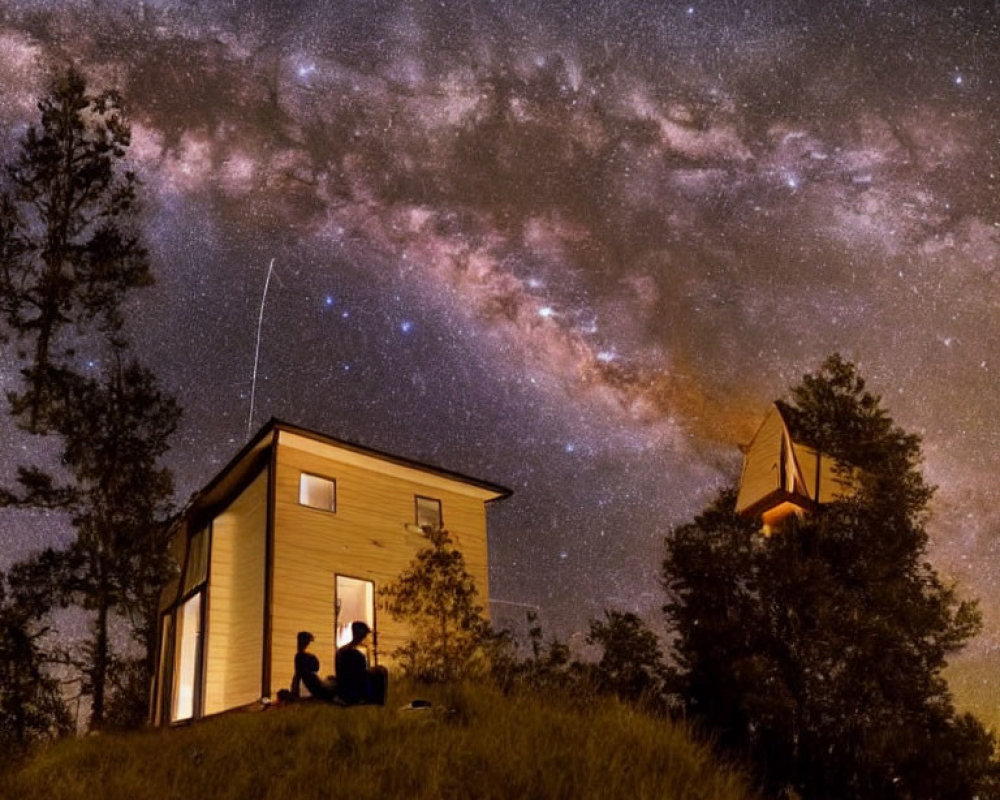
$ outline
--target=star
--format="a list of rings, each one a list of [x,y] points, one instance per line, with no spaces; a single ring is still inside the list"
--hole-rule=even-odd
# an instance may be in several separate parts
[[[72,57],[98,87],[121,91],[133,126],[129,162],[142,182],[137,230],[149,252],[157,283],[126,298],[130,350],[176,392],[186,412],[166,463],[176,476],[180,506],[244,445],[264,267],[275,257],[277,275],[262,310],[255,420],[271,416],[519,489],[490,512],[490,593],[543,607],[552,634],[566,638],[602,612],[603,594],[589,591],[597,574],[629,603],[658,588],[663,534],[697,515],[715,491],[739,476],[740,452],[769,403],[836,349],[855,362],[904,428],[923,434],[927,477],[936,485],[928,560],[983,606],[985,630],[960,661],[1000,697],[1000,493],[993,478],[1000,404],[989,365],[1000,342],[996,170],[1000,108],[984,75],[1000,75],[1000,37],[989,9],[885,0],[860,13],[849,3],[667,4],[528,4],[513,17],[485,1],[417,6],[300,0],[292,12],[258,4],[244,15],[219,3],[148,4],[142,14],[122,3],[15,3],[0,15],[0,162],[7,164],[36,111],[50,69]],[[0,511],[0,567],[67,536],[66,530],[22,519]],[[7,475],[45,450],[2,417],[0,469]],[[0,396],[16,388],[24,365],[14,341],[0,344]],[[73,341],[79,363],[95,373],[106,365],[92,341]],[[93,38],[101,30],[122,32],[112,52]],[[641,601],[650,621],[662,626],[658,601]],[[568,559],[568,530],[581,557]]]

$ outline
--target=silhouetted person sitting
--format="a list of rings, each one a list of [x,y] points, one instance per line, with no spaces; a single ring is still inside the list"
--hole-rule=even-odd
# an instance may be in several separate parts
[[[308,631],[302,631],[297,634],[297,650],[294,660],[295,673],[292,680],[291,693],[294,698],[300,697],[300,684],[305,686],[311,696],[321,700],[332,701],[337,698],[336,686],[320,678],[319,673],[320,663],[317,657],[312,653],[307,651],[309,644],[314,640],[314,636]]]
[[[372,704],[385,705],[388,675],[384,667],[369,668],[366,656],[359,648],[370,632],[368,625],[362,621],[356,621],[351,624],[352,641],[337,650],[335,661],[337,693],[342,701],[347,704]]]

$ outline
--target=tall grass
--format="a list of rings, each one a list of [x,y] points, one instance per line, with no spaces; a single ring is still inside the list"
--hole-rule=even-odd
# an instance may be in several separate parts
[[[103,735],[62,742],[42,752],[0,784],[0,797],[96,800],[228,800],[307,800],[311,798],[518,798],[644,798],[725,800],[753,797],[743,776],[715,761],[707,747],[692,742],[683,727],[640,714],[610,699],[585,703],[531,694],[505,697],[492,688],[472,686],[418,690],[435,703],[432,710],[401,710],[395,707],[415,695],[412,686],[395,687],[387,708],[345,708],[308,704],[258,713],[229,714],[179,729]]]

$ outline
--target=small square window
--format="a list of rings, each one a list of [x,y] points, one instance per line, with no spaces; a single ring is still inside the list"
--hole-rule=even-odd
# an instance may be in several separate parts
[[[309,507],[333,512],[336,511],[336,484],[334,480],[307,473],[300,473],[299,503]]]
[[[436,499],[420,496],[416,496],[415,500],[416,506],[416,523],[420,528],[428,527],[435,529],[441,528],[443,525],[441,505],[441,501]]]

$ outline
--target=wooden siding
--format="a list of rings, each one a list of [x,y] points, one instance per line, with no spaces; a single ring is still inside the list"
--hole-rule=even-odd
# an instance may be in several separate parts
[[[204,714],[212,714],[255,701],[261,694],[264,604],[265,548],[267,497],[267,470],[263,470],[253,481],[212,523],[205,653]]]
[[[772,407],[751,442],[745,454],[736,507],[736,513],[742,513],[775,492],[782,489],[782,442],[785,436],[785,426],[777,409]]]
[[[297,631],[310,630],[316,638],[311,650],[320,658],[322,674],[333,673],[335,574],[374,581],[376,594],[377,653],[379,662],[391,666],[391,653],[407,639],[406,627],[378,607],[378,591],[402,572],[426,541],[421,534],[405,530],[405,524],[414,522],[416,495],[441,499],[444,524],[465,556],[467,569],[474,577],[484,609],[488,595],[488,578],[485,501],[497,496],[484,489],[315,441],[284,431],[279,436],[276,465],[271,634],[271,693],[290,685]],[[300,472],[333,478],[337,484],[337,512],[314,509],[298,504]]]

